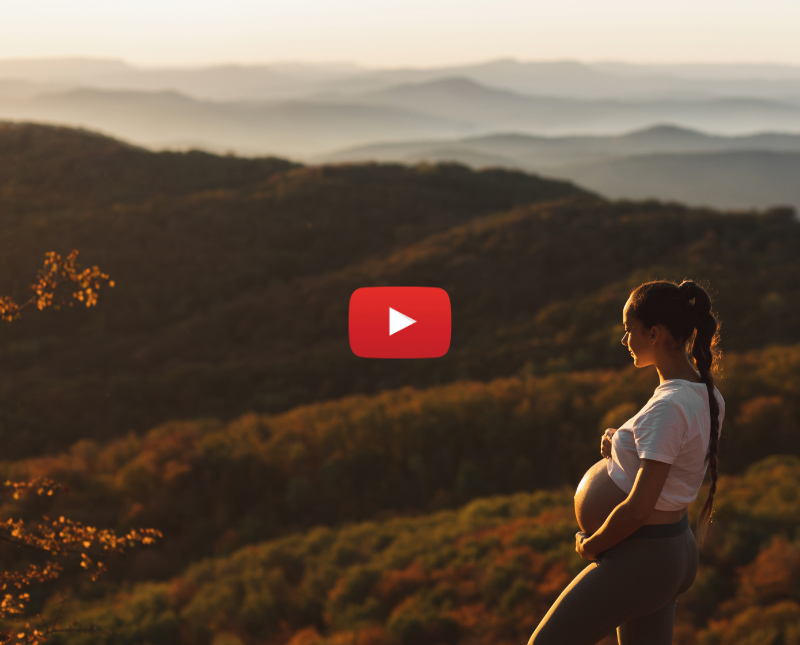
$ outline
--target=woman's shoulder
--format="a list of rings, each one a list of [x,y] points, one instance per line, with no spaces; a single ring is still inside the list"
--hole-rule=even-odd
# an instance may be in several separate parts
[[[685,398],[686,393],[681,390],[680,385],[666,382],[657,388],[654,394],[637,415],[636,422],[639,424],[659,418],[679,416],[686,417],[687,405]]]
[[[696,383],[686,380],[674,380],[666,381],[657,389],[655,399],[662,401],[662,405],[669,403],[680,408],[689,416],[697,412],[698,408],[708,408],[708,385],[702,382]],[[725,409],[725,402],[722,394],[715,384],[713,388],[715,397],[721,409]]]

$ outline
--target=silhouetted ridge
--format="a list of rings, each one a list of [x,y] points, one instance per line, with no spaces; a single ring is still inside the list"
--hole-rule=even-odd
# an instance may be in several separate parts
[[[24,209],[39,202],[43,205],[69,205],[131,201],[165,195],[179,195],[222,188],[235,188],[263,180],[275,173],[299,166],[294,163],[272,157],[252,158],[223,157],[199,151],[179,152],[153,152],[90,131],[56,126],[0,122],[0,175],[6,185],[13,187],[13,195]]]

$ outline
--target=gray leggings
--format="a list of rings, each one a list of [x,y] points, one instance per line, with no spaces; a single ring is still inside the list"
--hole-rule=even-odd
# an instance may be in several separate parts
[[[682,520],[673,524],[644,525],[630,536],[602,553],[572,580],[545,615],[529,640],[528,645],[593,645],[615,631],[620,645],[672,645],[673,624],[678,595],[688,590],[695,581],[699,562],[699,554],[694,535],[690,528],[687,513]]]

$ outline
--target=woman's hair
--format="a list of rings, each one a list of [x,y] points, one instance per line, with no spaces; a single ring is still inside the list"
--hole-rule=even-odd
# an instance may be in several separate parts
[[[711,370],[716,370],[721,353],[718,348],[719,339],[718,322],[711,310],[711,299],[705,290],[690,280],[685,280],[679,285],[670,281],[653,281],[645,283],[634,290],[630,297],[629,313],[639,320],[647,328],[660,324],[664,325],[671,335],[686,351],[688,343],[692,340],[691,351],[703,382],[707,385],[711,420],[711,429],[708,453],[705,458],[706,463],[710,461],[711,485],[708,497],[698,517],[697,536],[698,544],[702,546],[713,509],[713,499],[716,492],[719,436],[719,404],[714,394],[714,381]]]

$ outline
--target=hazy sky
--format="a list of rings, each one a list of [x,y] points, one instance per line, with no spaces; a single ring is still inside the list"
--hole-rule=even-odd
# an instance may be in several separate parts
[[[404,65],[423,66],[511,57],[526,60],[540,59],[621,60],[636,62],[771,62],[800,64],[800,1],[789,0],[463,0],[197,0],[0,0],[0,57],[98,56],[117,57],[141,64],[196,64],[222,62],[250,63],[289,60],[316,62],[349,61],[375,67]]]

